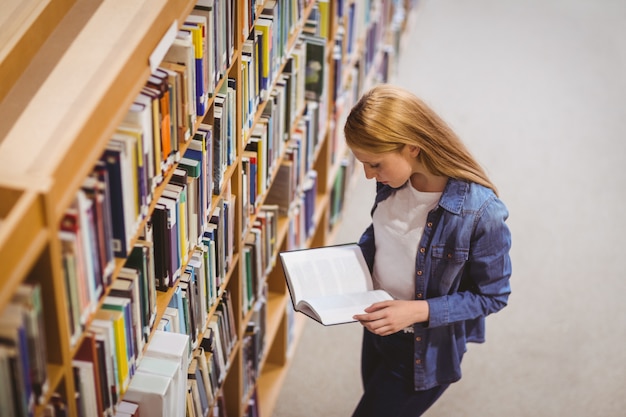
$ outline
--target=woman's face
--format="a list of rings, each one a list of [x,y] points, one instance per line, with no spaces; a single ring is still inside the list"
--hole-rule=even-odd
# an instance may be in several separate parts
[[[353,153],[358,160],[363,163],[365,175],[367,179],[376,179],[376,181],[390,186],[394,188],[398,188],[405,184],[414,172],[416,157],[419,151],[416,147],[407,145],[403,147],[401,151],[396,151],[377,154],[353,149]]]

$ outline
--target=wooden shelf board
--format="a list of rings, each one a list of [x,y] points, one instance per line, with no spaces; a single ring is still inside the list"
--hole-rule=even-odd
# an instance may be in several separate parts
[[[0,85],[0,101],[2,101],[20,75],[23,70],[37,53],[46,40],[76,0],[2,0],[2,13],[0,13],[0,77],[3,81]]]
[[[107,0],[99,4],[97,8],[89,7],[86,1],[77,3],[60,24],[60,29],[67,31],[80,24],[80,29],[41,85],[35,92],[0,144],[0,176],[5,172],[11,172],[15,175],[36,175],[53,179],[52,202],[57,216],[65,209],[81,182],[101,153],[150,73],[149,61],[150,55],[170,26],[188,14],[195,3],[191,0]]]
[[[257,381],[258,398],[260,411],[260,416],[271,416],[275,408],[286,376],[291,362],[289,359],[298,343],[300,336],[303,332],[307,318],[303,314],[295,313],[294,334],[294,339],[288,352],[287,365],[283,366],[268,362],[264,364],[261,375]]]
[[[0,215],[0,262],[3,268],[3,272],[0,276],[0,306],[5,306],[18,286],[25,278],[41,254],[49,238],[41,195],[37,191],[29,190],[18,191],[10,188],[0,187],[0,197],[3,201],[1,205],[2,211]],[[6,203],[13,199],[13,204]]]

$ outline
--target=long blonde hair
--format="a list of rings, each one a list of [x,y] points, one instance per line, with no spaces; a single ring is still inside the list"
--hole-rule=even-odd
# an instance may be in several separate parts
[[[376,154],[399,151],[406,145],[416,145],[420,150],[417,159],[433,174],[478,183],[493,190],[497,194],[497,189],[460,139],[446,123],[427,105],[413,94],[399,87],[388,84],[380,84],[365,93],[351,110],[344,127],[346,142],[350,148]]]

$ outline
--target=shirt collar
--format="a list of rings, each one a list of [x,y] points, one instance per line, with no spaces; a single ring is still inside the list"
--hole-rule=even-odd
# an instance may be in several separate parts
[[[469,183],[465,181],[450,178],[447,183],[445,188],[439,201],[438,206],[454,214],[460,214],[467,194],[469,190]],[[387,185],[377,183],[378,192],[377,193],[375,205],[384,200],[395,190]],[[376,208],[374,207],[372,211]]]
[[[469,183],[465,181],[450,178],[448,181],[440,199],[438,205],[444,209],[454,214],[459,214],[461,213],[464,201],[469,190]]]

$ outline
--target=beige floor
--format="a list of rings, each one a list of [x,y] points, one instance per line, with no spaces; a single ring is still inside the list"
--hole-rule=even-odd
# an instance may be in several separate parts
[[[423,97],[458,131],[500,188],[501,196],[510,209],[509,224],[513,233],[513,291],[508,308],[488,319],[487,344],[472,346],[464,359],[464,378],[452,387],[426,415],[430,417],[547,417],[626,416],[626,275],[623,270],[626,251],[624,206],[626,197],[626,2],[619,0],[422,0],[395,81]],[[356,325],[323,327],[309,320],[301,338],[280,397],[274,417],[349,417],[361,393],[359,376],[360,328]],[[347,198],[347,212],[338,241],[355,241],[367,223],[373,183],[360,180]]]

